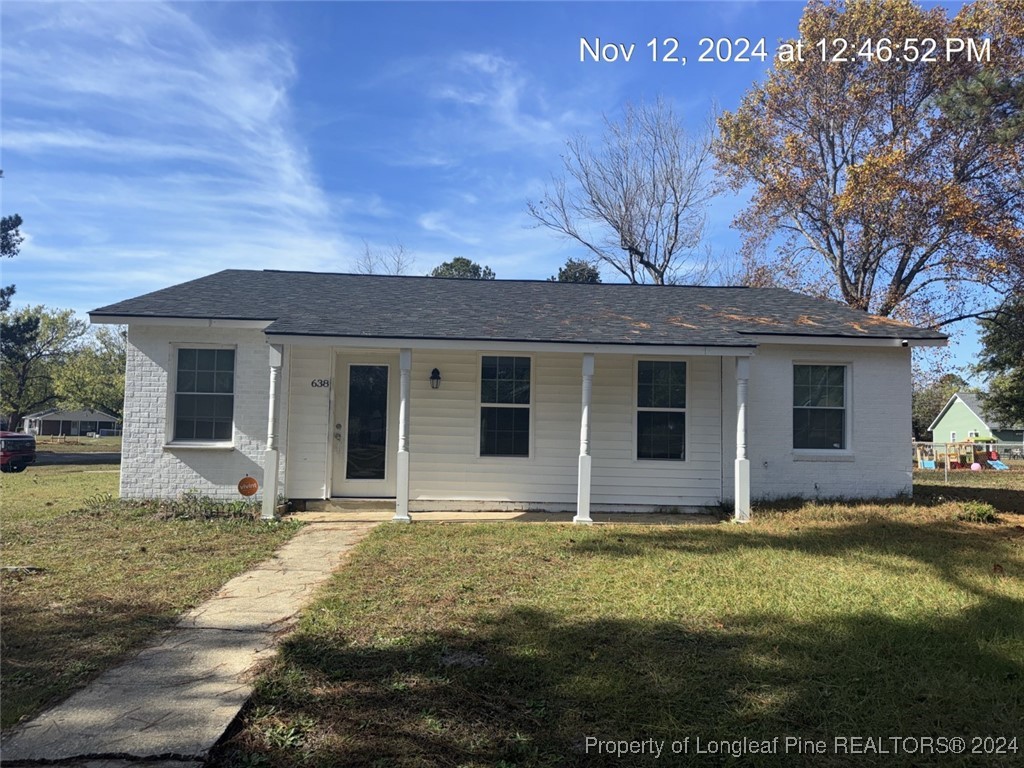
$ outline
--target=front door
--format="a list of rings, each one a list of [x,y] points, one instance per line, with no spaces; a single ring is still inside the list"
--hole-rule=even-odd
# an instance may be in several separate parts
[[[343,384],[336,391],[334,407],[332,478],[332,497],[389,497],[395,495],[394,461],[397,415],[393,402],[395,390],[392,374],[393,366],[386,356],[368,355],[350,359],[339,358],[336,380]]]

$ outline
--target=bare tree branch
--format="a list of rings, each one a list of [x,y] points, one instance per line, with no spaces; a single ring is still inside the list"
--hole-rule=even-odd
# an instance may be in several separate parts
[[[634,283],[707,282],[715,272],[713,260],[703,244],[707,207],[714,194],[710,174],[715,117],[710,116],[698,136],[690,136],[665,100],[651,104],[627,105],[619,123],[605,117],[605,132],[599,146],[593,148],[583,135],[567,141],[563,176],[554,178],[541,201],[527,203],[530,216],[538,223],[582,245],[592,255]]]

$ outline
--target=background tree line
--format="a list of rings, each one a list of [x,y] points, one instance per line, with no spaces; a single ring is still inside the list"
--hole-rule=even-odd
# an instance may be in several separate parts
[[[84,408],[102,411],[121,419],[123,410],[126,351],[126,329],[122,327],[99,327],[91,331],[87,322],[75,317],[73,310],[49,309],[43,306],[28,306],[12,311],[11,300],[17,290],[13,284],[0,289],[0,417],[13,431],[20,428],[25,415],[54,406],[72,409]],[[11,258],[18,255],[23,238],[20,229],[23,222],[19,215],[2,216],[2,234],[0,257]]]

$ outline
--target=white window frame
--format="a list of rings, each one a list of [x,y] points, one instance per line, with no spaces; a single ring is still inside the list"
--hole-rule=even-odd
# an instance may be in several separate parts
[[[954,431],[950,431],[950,443],[956,443],[957,441],[957,434],[955,430]]]
[[[177,342],[170,345],[170,360],[167,367],[168,373],[166,400],[165,440],[164,449],[230,450],[234,449],[237,419],[238,381],[239,357],[237,345],[194,342]],[[232,419],[231,438],[227,440],[183,440],[175,439],[174,434],[179,352],[182,349],[211,350],[230,350],[234,352],[233,386],[232,391]]]
[[[671,357],[641,357],[633,358],[632,373],[632,417],[633,431],[631,445],[631,455],[633,462],[649,462],[657,464],[668,464],[675,466],[688,463],[690,459],[690,440],[691,420],[688,416],[689,406],[691,396],[690,387],[690,362],[687,358]],[[640,458],[638,454],[639,426],[639,415],[640,411],[663,412],[676,412],[683,413],[684,417],[683,449],[684,459],[672,459]],[[639,366],[640,362],[674,362],[684,364],[685,404],[683,408],[645,407],[639,406]]]
[[[792,359],[789,365],[788,388],[789,409],[788,420],[789,443],[794,459],[799,461],[830,460],[853,460],[854,452],[854,421],[853,417],[854,403],[854,369],[853,362],[848,360],[820,359]],[[844,367],[845,371],[844,376],[844,430],[845,444],[843,448],[794,448],[795,436],[793,430],[793,413],[796,407],[793,397],[795,367],[799,365]]]
[[[968,438],[975,438],[980,437],[980,434],[978,430],[969,430],[968,433]]]
[[[475,382],[476,398],[476,408],[475,412],[476,428],[475,450],[478,459],[487,462],[493,462],[509,460],[517,461],[532,460],[535,455],[535,395],[537,380],[536,355],[530,354],[499,352],[480,352],[477,357]],[[528,409],[529,430],[527,455],[495,455],[481,453],[481,419],[483,407],[488,407]],[[528,404],[497,403],[483,402],[482,397],[482,366],[484,357],[507,357],[528,359],[530,363],[530,400]]]

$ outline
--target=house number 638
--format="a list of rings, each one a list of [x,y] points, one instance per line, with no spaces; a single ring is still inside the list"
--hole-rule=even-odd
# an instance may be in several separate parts
[[[311,387],[316,388],[326,388],[330,386],[330,379],[313,379],[311,382]]]

